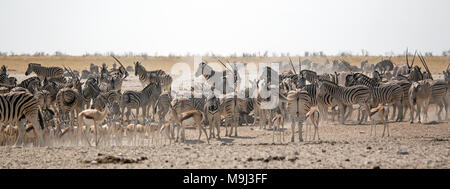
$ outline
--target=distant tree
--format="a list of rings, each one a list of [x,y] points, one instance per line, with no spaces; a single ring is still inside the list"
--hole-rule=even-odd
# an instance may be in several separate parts
[[[304,54],[305,57],[307,57],[311,54],[307,51],[305,51]]]
[[[269,51],[265,51],[263,55],[263,57],[268,57]]]
[[[62,52],[58,51],[57,50],[54,54],[54,56],[64,56],[64,54]]]
[[[340,56],[352,56],[352,53],[350,52],[341,52],[337,55]]]
[[[450,56],[450,50],[446,50],[448,51],[443,51],[442,54],[442,56]]]
[[[142,53],[139,55],[145,59],[149,58],[148,57],[148,54],[143,52],[144,53]]]
[[[362,52],[361,56],[367,56],[365,57],[369,56],[369,52],[365,49],[362,49],[361,52]]]
[[[425,52],[425,56],[433,56],[433,53],[431,52]]]
[[[32,55],[35,56],[44,56],[47,54],[44,52],[36,52]]]

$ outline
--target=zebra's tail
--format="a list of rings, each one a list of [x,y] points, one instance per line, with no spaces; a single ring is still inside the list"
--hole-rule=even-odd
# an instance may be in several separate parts
[[[44,122],[43,116],[40,110],[38,110],[38,121],[40,126],[43,131],[45,127]]]

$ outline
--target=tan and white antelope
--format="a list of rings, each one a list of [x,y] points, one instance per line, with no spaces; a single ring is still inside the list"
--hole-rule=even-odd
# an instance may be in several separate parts
[[[96,129],[95,130],[95,145],[98,146],[98,144],[100,141],[100,139],[98,137],[98,123],[100,123],[104,121],[108,112],[108,108],[104,108],[104,110],[102,111],[95,109],[89,109],[85,110],[78,114],[78,128],[77,135],[80,136],[82,126],[82,122],[83,123],[89,126],[93,124]],[[89,146],[90,144],[89,139],[86,138],[88,142]],[[86,134],[85,137],[87,137]]]
[[[201,111],[195,110],[190,110],[180,113],[177,112],[176,109],[171,106],[170,105],[171,109],[172,119],[172,123],[180,124],[179,125],[176,140],[177,142],[180,135],[183,130],[183,135],[182,140],[184,141],[185,138],[184,133],[185,126],[192,125],[196,126],[199,130],[199,135],[198,140],[200,141],[202,131],[204,132],[207,140],[208,145],[209,143],[209,139],[205,128],[201,125],[205,117],[204,116]]]
[[[284,130],[280,127],[283,127],[284,123],[284,118],[281,113],[277,113],[271,121],[273,125],[273,129],[272,127],[273,133],[273,138],[272,142],[274,143],[275,134],[276,130],[277,132],[281,132],[281,135],[278,136],[280,136],[279,141],[283,142],[284,140]]]
[[[370,132],[370,136],[372,136],[372,130],[375,130],[374,132],[374,136],[376,136],[376,124],[378,122],[382,122],[384,126],[383,131],[382,137],[384,137],[386,129],[388,138],[390,136],[388,120],[389,109],[388,106],[380,105],[376,107],[371,109],[369,114],[372,121],[371,129]]]
[[[314,131],[313,140],[315,140],[316,133],[317,133],[317,137],[319,141],[320,139],[319,132],[319,128],[318,128],[320,121],[320,114],[319,110],[315,107],[312,107],[308,113],[306,113],[306,118],[310,117],[309,118],[311,122],[314,127]],[[305,134],[307,139],[308,134],[307,136],[309,126],[307,126],[306,129]]]

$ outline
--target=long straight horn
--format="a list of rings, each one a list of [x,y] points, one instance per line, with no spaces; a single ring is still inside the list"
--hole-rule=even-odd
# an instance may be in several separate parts
[[[228,68],[221,60],[217,58],[220,63],[228,70],[233,73],[233,71]]]
[[[414,64],[415,58],[417,53],[417,49],[414,54],[411,66],[411,68]]]
[[[406,63],[408,67],[409,68],[410,68],[409,64],[408,55],[408,47],[406,50],[405,56],[406,54]]]
[[[295,74],[297,74],[292,62],[291,58],[289,57],[290,64]]]
[[[421,61],[426,70],[430,75],[430,76],[433,81],[432,75],[429,69],[423,56],[420,54]]]
[[[299,65],[299,72],[301,72],[301,59],[299,55],[299,61],[298,59]]]

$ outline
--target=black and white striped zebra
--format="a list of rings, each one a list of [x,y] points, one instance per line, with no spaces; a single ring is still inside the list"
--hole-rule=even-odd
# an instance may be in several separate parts
[[[449,89],[449,87],[448,83],[444,80],[427,80],[431,85],[431,93],[430,104],[434,104],[438,106],[439,109],[436,113],[439,121],[441,121],[441,114],[443,110],[444,108],[446,112],[445,116],[445,120],[448,120],[449,110],[449,102],[447,98],[447,93]]]
[[[126,91],[122,94],[121,99],[122,119],[123,121],[123,116],[126,108],[127,110],[128,108],[127,116],[127,120],[129,120],[129,114],[131,113],[131,109],[136,109],[136,111],[135,122],[139,123],[139,118],[138,120],[139,113],[139,109],[142,108],[143,114],[143,119],[144,123],[146,123],[148,116],[148,108],[155,105],[154,104],[161,94],[161,86],[157,83],[152,83],[148,85],[140,92],[134,91]]]
[[[82,96],[78,91],[77,89],[69,88],[64,88],[60,90],[59,90],[56,96],[56,101],[60,114],[59,118],[60,117],[61,121],[67,120],[67,116],[70,115],[69,120],[69,126],[70,126],[74,125],[74,121],[76,117],[76,115],[82,111],[84,101]]]
[[[368,103],[370,99],[370,90],[367,86],[361,85],[357,85],[350,87],[345,87],[339,86],[332,82],[324,80],[319,80],[318,83],[319,93],[327,93],[331,95],[331,96],[338,105],[340,114],[340,123],[343,124],[345,120],[345,108],[348,107],[351,109],[353,104],[360,104],[360,109],[364,107],[366,111],[366,115],[370,111]],[[353,113],[350,109],[349,114]],[[363,120],[361,119],[360,123]]]
[[[332,96],[328,93],[320,93],[320,90],[319,92],[316,82],[312,84],[306,85],[300,89],[307,91],[311,99],[311,106],[318,106],[320,113],[324,116],[320,116],[325,120],[329,119],[328,118],[328,108],[331,107],[332,109],[337,105],[334,101]]]
[[[355,73],[355,74],[347,76],[346,81],[346,86],[363,85],[369,87],[371,96],[371,104],[374,108],[380,104],[386,105],[391,104],[395,104],[395,107],[398,108],[398,113],[396,121],[400,121],[403,120],[403,106],[402,102],[404,98],[404,92],[401,86],[400,86],[395,83],[389,83],[381,84],[374,79],[370,78],[362,73]],[[393,120],[395,115],[395,108],[393,114]]]
[[[171,85],[173,81],[172,77],[164,71],[162,70],[155,70],[149,72],[149,78],[148,78],[150,83],[158,83],[162,86],[163,90],[163,91],[170,92],[171,86]]]
[[[26,77],[27,76],[33,72],[37,74],[36,75],[41,79],[39,80],[43,81],[45,77],[46,78],[59,77],[63,76],[64,72],[64,71],[62,68],[58,67],[45,67],[40,64],[33,63],[29,63],[28,66],[27,70],[25,73]]]
[[[162,70],[147,71],[143,65],[139,62],[135,62],[135,76],[139,76],[139,80],[143,86],[146,86],[151,83],[159,83],[164,90],[165,91],[170,91],[171,84],[173,80],[171,76]]]
[[[165,123],[166,122],[166,118],[165,118],[170,109],[170,104],[172,100],[170,93],[165,92],[161,94],[153,107],[153,115],[159,114],[158,115],[159,125],[161,125]]]
[[[43,129],[45,128],[44,121],[43,117],[39,108],[38,101],[32,94],[28,93],[20,92],[15,93],[0,94],[0,123],[5,124],[15,122],[18,127],[19,135],[16,141],[15,146],[22,145],[25,133],[25,128],[24,123],[25,119],[32,123],[34,129],[37,134],[41,146],[45,145],[43,133]]]
[[[101,92],[100,88],[99,88],[97,79],[92,77],[91,77],[86,80],[82,89],[83,96],[86,102],[85,102],[87,108],[91,106],[91,101],[95,99]]]
[[[331,79],[332,79],[330,74],[323,74],[319,75],[315,72],[310,70],[301,70],[299,74],[301,76],[305,78],[308,82],[313,83],[317,82],[319,80],[324,80],[331,81]]]
[[[307,91],[301,89],[297,89],[295,90],[291,90],[286,97],[280,94],[279,97],[280,97],[280,101],[283,101],[287,103],[288,108],[287,112],[291,121],[291,127],[292,131],[291,142],[294,142],[295,134],[295,130],[296,122],[299,129],[299,141],[303,141],[302,133],[303,123],[306,119],[306,114],[310,109],[312,106],[312,101],[310,96]]]
[[[0,70],[0,75],[7,75],[7,67],[4,65],[3,64]]]
[[[201,75],[204,77],[207,83],[210,87],[220,91],[224,94],[235,91],[234,90],[233,86],[234,88],[233,80],[226,78],[233,78],[233,73],[230,72],[226,70],[222,71],[223,72],[216,71],[210,66],[209,66],[207,62],[201,62],[195,73],[195,77],[199,77]],[[235,75],[237,76],[236,81],[240,80],[239,75]]]
[[[221,107],[220,100],[213,95],[211,95],[211,96],[207,98],[205,103],[204,110],[204,114],[209,124],[210,134],[209,138],[215,138],[217,133],[217,138],[220,139],[220,135],[221,115]],[[215,132],[216,129],[217,132]]]
[[[3,75],[0,75],[0,86],[2,86],[10,88],[15,87],[17,84],[17,78],[13,77],[9,77],[9,76],[5,74],[1,74]]]

